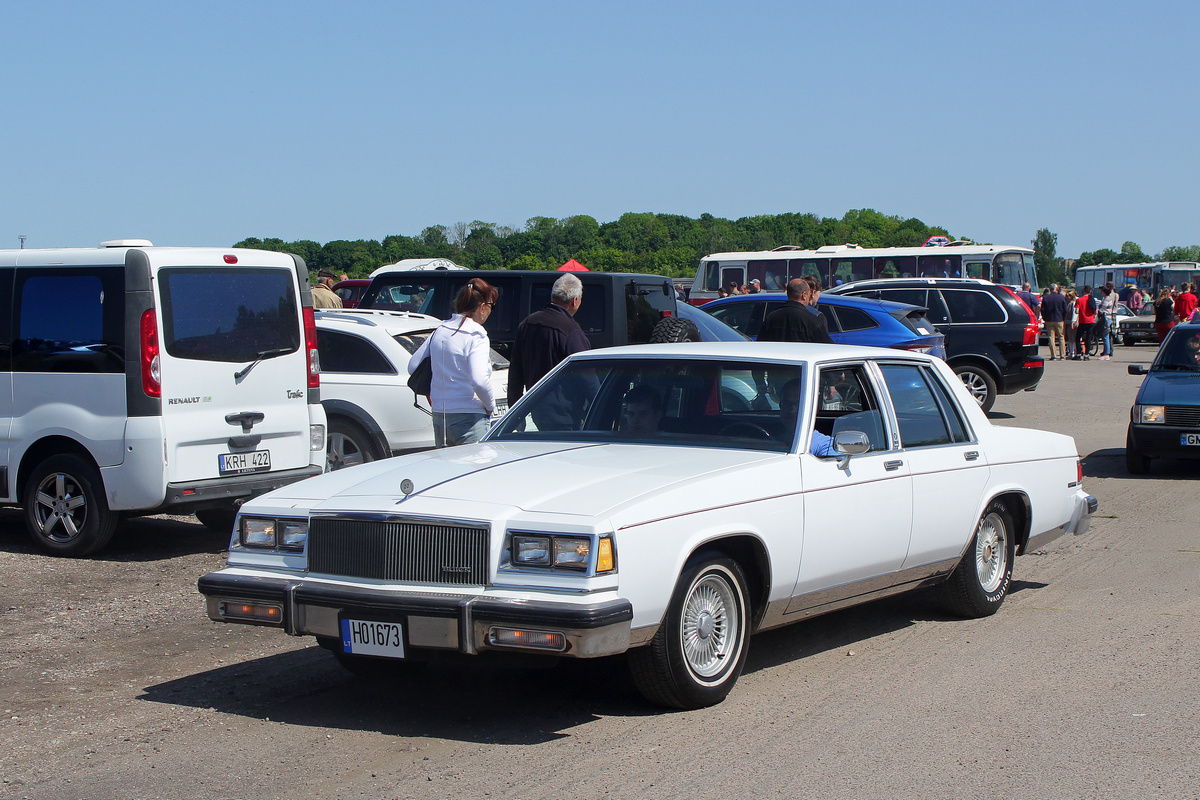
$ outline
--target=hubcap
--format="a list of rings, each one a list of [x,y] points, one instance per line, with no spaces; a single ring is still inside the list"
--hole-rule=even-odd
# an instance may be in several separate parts
[[[981,588],[989,595],[1000,587],[1007,570],[1007,531],[1002,519],[997,513],[988,513],[980,523],[976,536],[976,546],[975,550],[977,573]]]
[[[738,600],[732,587],[721,576],[711,574],[696,582],[682,609],[681,634],[684,656],[690,670],[701,679],[711,678],[719,674],[733,662],[741,640]]]
[[[37,491],[34,512],[38,527],[42,534],[50,540],[61,543],[69,542],[79,535],[86,521],[87,512],[86,501],[82,488],[74,478],[64,473],[57,473],[46,476],[40,483]]]

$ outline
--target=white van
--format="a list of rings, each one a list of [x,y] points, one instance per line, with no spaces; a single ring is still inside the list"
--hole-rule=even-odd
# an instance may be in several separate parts
[[[93,249],[0,250],[0,503],[22,505],[29,531],[40,548],[56,555],[82,556],[107,545],[121,515],[194,512],[208,526],[231,526],[236,506],[248,498],[324,471],[326,418],[320,403],[317,344],[307,270],[301,258],[287,254],[245,249],[154,247],[146,240],[120,240]]]

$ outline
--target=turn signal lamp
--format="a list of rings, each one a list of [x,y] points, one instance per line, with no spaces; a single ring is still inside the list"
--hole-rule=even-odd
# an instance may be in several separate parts
[[[566,642],[565,635],[561,632],[493,627],[489,632],[489,644],[500,647],[512,647],[547,650],[560,652],[566,650]]]
[[[282,622],[282,606],[267,604],[258,604],[226,601],[221,604],[221,615],[226,618],[278,624]]]
[[[615,567],[615,560],[612,539],[607,537],[599,540],[597,555],[596,573],[612,571]]]

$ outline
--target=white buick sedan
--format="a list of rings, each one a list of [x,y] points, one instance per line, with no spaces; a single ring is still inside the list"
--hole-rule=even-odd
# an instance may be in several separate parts
[[[240,509],[226,567],[199,580],[212,620],[275,626],[293,635],[311,635],[352,670],[429,660],[439,653],[514,652],[585,658],[627,653],[634,681],[648,700],[667,707],[694,708],[719,703],[735,685],[746,658],[750,634],[903,591],[936,584],[950,610],[967,618],[994,614],[1009,591],[1015,558],[1059,536],[1086,532],[1097,502],[1082,489],[1082,471],[1072,438],[1051,432],[993,427],[945,362],[917,354],[850,346],[752,343],[638,345],[573,355],[520,400],[480,443],[370,463],[296,483],[249,501]]]

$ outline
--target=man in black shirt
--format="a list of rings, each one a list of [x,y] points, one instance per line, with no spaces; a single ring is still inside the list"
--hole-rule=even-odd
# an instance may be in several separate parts
[[[781,307],[767,315],[758,336],[758,341],[833,343],[828,333],[827,326],[822,326],[819,319],[807,307],[812,287],[802,278],[790,280],[787,286],[788,301]]]
[[[590,348],[590,342],[574,317],[581,305],[583,288],[580,279],[569,273],[557,279],[551,290],[551,302],[545,309],[530,314],[519,326],[511,353],[508,380],[508,403],[510,407],[530,388],[567,356]],[[576,427],[586,400],[586,387],[561,387],[560,396],[543,403],[533,417],[540,430],[558,430]]]

